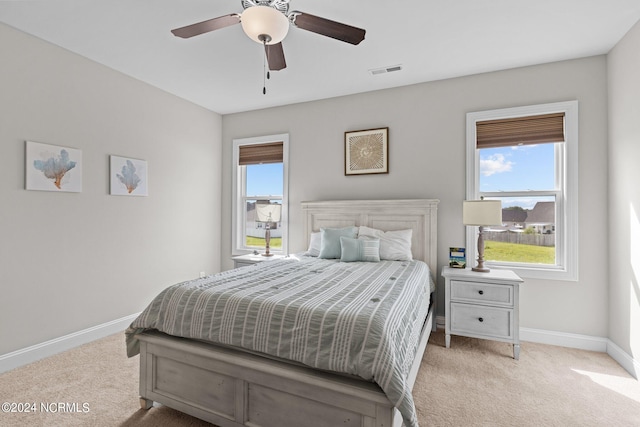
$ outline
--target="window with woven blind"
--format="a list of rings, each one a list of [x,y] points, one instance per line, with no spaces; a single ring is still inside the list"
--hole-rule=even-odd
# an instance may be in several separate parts
[[[577,101],[478,112],[467,114],[467,200],[489,199],[502,201],[502,226],[491,226],[485,234],[485,264],[498,268],[502,267],[512,269],[523,277],[577,280]],[[477,229],[467,226],[467,248],[471,263],[476,255]]]
[[[262,204],[275,205],[280,205],[281,214],[279,221],[269,224],[270,237],[270,252],[277,253],[286,253],[287,247],[287,184],[288,134],[261,137],[237,139],[233,141],[234,179],[233,238],[233,255],[265,251],[265,223],[259,220],[257,207]]]

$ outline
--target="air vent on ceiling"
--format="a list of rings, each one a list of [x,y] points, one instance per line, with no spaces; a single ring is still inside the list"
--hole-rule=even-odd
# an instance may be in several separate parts
[[[369,71],[372,75],[376,75],[388,73],[402,70],[402,66],[400,65],[393,65],[395,66],[390,66],[374,69],[370,69]]]

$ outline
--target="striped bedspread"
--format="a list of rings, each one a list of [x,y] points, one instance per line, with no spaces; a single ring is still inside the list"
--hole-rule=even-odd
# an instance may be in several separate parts
[[[355,262],[349,263],[303,256],[293,256],[279,261],[270,261],[171,286],[160,293],[131,325],[127,332],[127,352],[130,357],[140,352],[135,334],[147,329],[155,329],[171,335],[226,344],[299,362],[312,367],[355,375],[378,384],[389,399],[401,412],[406,426],[414,427],[418,425],[413,399],[406,381],[417,347],[422,326],[428,311],[430,292],[433,288],[428,266],[420,261],[383,261],[376,263]]]

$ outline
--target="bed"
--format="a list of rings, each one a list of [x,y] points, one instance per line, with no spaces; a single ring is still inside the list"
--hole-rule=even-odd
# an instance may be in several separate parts
[[[410,393],[431,331],[435,329],[433,292],[423,297],[409,286],[391,286],[390,282],[409,282],[408,278],[426,275],[432,286],[436,271],[437,199],[411,199],[406,200],[338,201],[303,202],[305,244],[311,248],[321,229],[342,230],[352,227],[395,233],[400,230],[410,230],[410,248],[414,261],[346,262],[325,259],[319,260],[299,254],[280,261],[274,261],[218,274],[215,281],[191,281],[184,286],[168,288],[163,298],[156,298],[127,332],[128,355],[140,354],[140,400],[142,409],[149,409],[157,402],[221,426],[324,427],[340,426],[387,427],[416,426],[417,420]],[[339,317],[351,311],[378,313],[386,299],[377,296],[399,291],[399,299],[415,308],[391,311],[383,326],[407,331],[390,337],[363,340],[379,344],[376,359],[394,359],[387,363],[357,364],[354,360],[368,359],[367,353],[354,352],[354,331],[365,330],[375,336],[377,329],[358,326],[355,320],[344,331],[330,322],[332,311],[307,310],[304,306],[318,296],[342,287],[350,294],[358,286],[365,291],[356,293],[366,302],[356,309],[349,305],[341,309]],[[267,316],[280,320],[280,334],[290,351],[281,350],[261,337],[276,334],[264,331],[259,323],[252,323],[255,316]],[[279,309],[286,314],[288,309],[269,303],[285,292],[288,302],[301,299],[296,292],[308,295],[302,309],[297,308],[290,327],[283,327],[287,317],[274,315]],[[260,306],[258,312],[243,311],[242,326],[223,331],[216,324],[230,321],[222,313],[231,310],[241,311],[240,304]],[[340,339],[330,336],[332,354],[346,353],[348,358],[326,358],[320,355],[326,330],[317,326],[326,321]],[[389,355],[382,344],[398,339],[396,335],[404,335],[403,340],[410,342],[406,356]],[[201,289],[208,286],[232,288],[234,294],[222,303],[202,294]],[[150,306],[183,305],[185,300],[193,301],[194,313],[177,310],[162,318]],[[318,337],[310,344],[294,335],[301,328],[318,329]],[[176,328],[176,314],[200,319]],[[332,306],[347,298],[337,293],[328,298]],[[358,281],[363,273],[372,277],[365,286]],[[371,314],[368,325],[379,323],[378,314]],[[397,320],[398,313],[414,316],[408,320]],[[154,322],[144,323],[140,317],[152,317]],[[243,292],[243,304],[233,299]],[[233,337],[231,330],[242,331],[242,336]],[[253,293],[256,287],[261,289],[260,297]],[[174,325],[165,329],[158,325]],[[246,329],[254,332],[245,336]],[[208,342],[214,336],[217,342]]]

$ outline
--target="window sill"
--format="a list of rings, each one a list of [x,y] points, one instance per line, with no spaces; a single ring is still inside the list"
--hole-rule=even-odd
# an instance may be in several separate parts
[[[541,268],[520,266],[503,264],[494,264],[485,262],[486,266],[491,269],[501,269],[510,270],[514,272],[523,279],[537,279],[546,280],[565,281],[578,282],[578,277],[577,272],[571,272],[565,269],[557,268]]]

